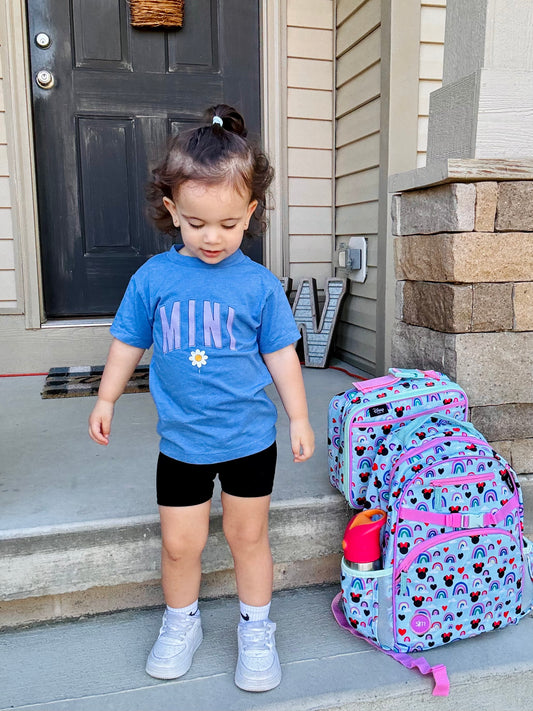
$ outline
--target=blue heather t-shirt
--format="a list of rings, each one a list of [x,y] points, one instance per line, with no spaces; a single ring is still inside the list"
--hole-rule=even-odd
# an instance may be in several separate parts
[[[197,258],[181,255],[174,246],[166,253],[157,255],[146,262],[132,277],[111,328],[112,335],[126,344],[145,349],[154,346],[150,369],[150,389],[159,415],[158,432],[161,438],[160,450],[167,456],[190,463],[209,464],[235,459],[262,451],[274,442],[277,410],[263,389],[273,381],[260,354],[274,352],[294,343],[300,336],[287,299],[279,280],[266,268],[252,261],[239,250],[218,264],[207,264]]]

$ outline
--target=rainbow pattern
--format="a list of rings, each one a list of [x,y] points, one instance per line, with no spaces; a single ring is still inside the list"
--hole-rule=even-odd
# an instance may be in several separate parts
[[[331,482],[345,494],[354,508],[382,508],[388,515],[382,536],[383,570],[372,573],[356,573],[343,566],[342,585],[345,614],[352,628],[382,647],[400,652],[423,650],[513,624],[531,611],[533,603],[533,547],[522,536],[523,503],[511,468],[466,420],[466,401],[461,389],[448,381],[424,376],[400,381],[390,390],[365,384],[368,393],[355,389],[338,397],[330,407],[329,461]]]

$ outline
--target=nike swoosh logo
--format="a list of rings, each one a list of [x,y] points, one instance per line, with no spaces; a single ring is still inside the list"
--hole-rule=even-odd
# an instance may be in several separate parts
[[[242,617],[244,621],[249,621],[249,619],[250,619],[248,614],[244,615],[245,614],[241,613],[241,617]]]

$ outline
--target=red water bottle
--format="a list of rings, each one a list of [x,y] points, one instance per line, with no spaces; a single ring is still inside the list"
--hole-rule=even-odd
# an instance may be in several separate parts
[[[372,509],[363,511],[353,517],[347,525],[342,543],[344,554],[344,559],[347,566],[357,571],[371,571],[381,568],[381,555],[380,532],[386,520],[386,513],[380,509]]]

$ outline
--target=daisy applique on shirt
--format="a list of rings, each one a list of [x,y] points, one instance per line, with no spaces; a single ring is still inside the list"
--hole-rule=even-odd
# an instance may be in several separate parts
[[[192,351],[189,359],[194,367],[196,367],[199,369],[207,363],[208,357],[204,350],[195,349],[197,350]]]

